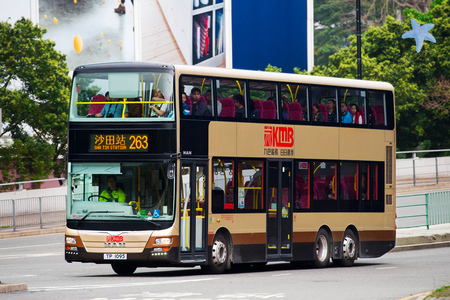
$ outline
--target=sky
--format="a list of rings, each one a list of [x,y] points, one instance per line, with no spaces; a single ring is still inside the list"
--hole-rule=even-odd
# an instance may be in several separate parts
[[[23,16],[27,18],[31,18],[31,0],[0,0],[0,7],[3,9],[0,9],[0,22],[4,22],[11,18],[8,22],[13,24]]]

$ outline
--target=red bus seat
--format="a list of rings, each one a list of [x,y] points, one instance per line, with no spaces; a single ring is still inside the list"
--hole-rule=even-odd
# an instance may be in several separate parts
[[[274,102],[271,100],[265,100],[267,101],[263,101],[262,104],[263,110],[262,119],[268,119],[275,120],[276,118],[276,108]]]
[[[91,104],[90,107],[88,114],[89,115],[93,115],[101,112],[105,104]],[[96,95],[92,98],[91,102],[106,102],[106,98],[102,95]]]
[[[289,120],[292,120],[301,121],[302,117],[302,109],[300,103],[296,102],[292,102],[288,104],[289,110]]]
[[[259,116],[259,118],[262,118],[263,111],[263,107],[261,103],[261,100],[255,99],[253,99],[255,109],[258,110]]]
[[[234,101],[230,98],[224,98],[221,100],[222,106],[222,110],[219,115],[219,117],[234,117],[235,115],[235,105]]]

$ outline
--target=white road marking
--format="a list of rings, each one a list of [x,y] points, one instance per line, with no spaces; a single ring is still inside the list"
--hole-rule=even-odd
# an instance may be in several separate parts
[[[0,256],[0,260],[9,259],[14,259],[33,258],[40,257],[53,256],[57,256],[64,255],[63,251],[59,252],[40,253],[24,254],[10,255],[2,255]]]
[[[285,274],[278,274],[272,275],[272,277],[285,276],[289,276],[292,274],[288,273],[283,273]]]
[[[397,267],[381,267],[376,269],[380,270],[393,269],[397,269]]]
[[[192,282],[210,281],[220,279],[218,278],[206,278],[204,279],[181,280],[165,281],[139,282],[140,283],[121,283],[123,284],[117,283],[108,284],[88,285],[84,285],[62,286],[40,287],[29,287],[28,290],[35,292],[53,291],[74,290],[91,289],[114,288],[132,287],[141,286],[148,286],[168,284],[176,284]]]
[[[32,245],[22,246],[12,247],[4,248],[0,248],[0,252],[2,250],[21,249],[26,248],[31,248],[47,246],[61,245],[64,243],[53,243],[51,244],[46,244]]]

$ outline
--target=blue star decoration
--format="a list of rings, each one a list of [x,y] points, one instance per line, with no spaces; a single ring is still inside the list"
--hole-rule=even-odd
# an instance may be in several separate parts
[[[405,33],[402,36],[403,39],[410,38],[414,38],[416,42],[416,50],[418,54],[421,50],[423,45],[424,40],[430,41],[431,42],[436,43],[436,40],[428,31],[434,27],[434,24],[430,23],[420,26],[418,22],[416,20],[412,19],[411,20],[412,27],[413,29],[412,30]]]

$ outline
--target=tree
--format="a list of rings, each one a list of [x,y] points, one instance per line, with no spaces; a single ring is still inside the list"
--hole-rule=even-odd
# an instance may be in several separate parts
[[[12,175],[4,170],[16,169],[19,174],[19,180],[32,180],[45,178],[52,173],[57,177],[64,173],[65,163],[60,161],[67,151],[67,128],[68,108],[71,82],[65,56],[54,49],[55,43],[41,38],[47,30],[35,25],[29,20],[22,18],[13,25],[6,22],[0,23],[0,84],[0,106],[3,111],[4,128],[0,136],[10,135],[13,142],[0,144],[0,165],[3,175],[3,181],[10,181]]]
[[[386,23],[381,27],[370,27],[362,38],[362,61],[363,79],[389,82],[394,86],[396,102],[397,138],[399,150],[426,149],[441,149],[450,147],[450,124],[448,120],[450,101],[450,40],[448,36],[450,29],[450,7],[449,0],[436,0],[430,11],[423,16],[412,13],[412,10],[405,10],[406,18],[405,22],[396,21],[391,17],[386,17]],[[349,47],[340,50],[329,58],[328,66],[315,66],[310,74],[314,75],[350,78],[357,78],[356,43],[356,35],[348,37]],[[435,26],[430,32],[436,39],[436,44],[425,42],[421,52],[417,53],[414,39],[403,39],[402,35],[411,29],[410,19],[414,16],[418,16],[418,20],[431,20]],[[294,68],[295,73],[308,74],[308,72]]]
[[[314,21],[315,29],[314,33],[315,45],[315,65],[328,65],[328,57],[341,49],[349,46],[348,37],[356,33],[356,0],[318,0],[314,2]],[[406,19],[401,12],[407,9],[418,14],[428,11],[431,0],[398,0],[394,1],[376,0],[361,0],[361,29],[364,34],[370,26],[378,27],[385,23],[388,16],[394,17],[398,21]],[[439,2],[444,0],[435,0]]]

